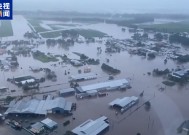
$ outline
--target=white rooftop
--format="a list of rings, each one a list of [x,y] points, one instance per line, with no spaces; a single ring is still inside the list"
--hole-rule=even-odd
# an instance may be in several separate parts
[[[133,96],[131,97],[118,98],[109,103],[110,106],[118,105],[118,106],[122,107],[122,108],[126,106],[132,102],[136,102],[138,99],[138,97]]]
[[[83,74],[71,75],[71,79],[74,80],[84,79],[88,79],[97,78],[97,74],[93,73],[85,73]]]
[[[28,79],[20,82],[23,84],[36,82],[35,81],[35,79]]]
[[[86,86],[82,86],[80,87],[83,92],[94,90],[102,89],[107,88],[108,89],[118,87],[120,87],[125,85],[129,85],[129,83],[126,79],[123,79],[119,80],[114,80],[100,83],[88,85]]]
[[[69,88],[60,90],[58,91],[61,93],[74,92],[75,92],[75,89],[73,88]]]
[[[52,110],[54,108],[61,108],[67,111],[70,111],[72,106],[72,103],[67,101],[63,98],[61,97],[60,97],[53,99],[41,100],[33,99],[28,101],[23,99],[24,100],[18,100],[20,101],[13,100],[9,105],[9,107],[5,113],[5,114],[14,113],[24,113],[41,114],[46,115],[47,113],[47,111]]]
[[[96,120],[92,120],[90,119],[86,121],[85,122],[74,129],[73,128],[72,132],[78,135],[97,135],[105,129],[109,127],[109,124],[104,121],[108,118],[104,116],[103,116],[101,117],[100,118]]]
[[[48,118],[47,118],[44,120],[40,122],[42,123],[49,128],[50,128],[50,129],[55,127],[56,125],[57,127],[57,123],[54,121]]]

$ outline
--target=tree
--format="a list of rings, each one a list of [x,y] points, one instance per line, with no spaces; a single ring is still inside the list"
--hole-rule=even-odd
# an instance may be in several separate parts
[[[148,56],[150,59],[154,59],[156,57],[155,54],[151,53],[149,53]]]
[[[135,40],[140,40],[141,38],[141,34],[137,33],[136,33],[131,37]]]
[[[135,45],[140,46],[144,46],[146,45],[141,42],[139,42]]]
[[[151,105],[150,101],[146,101],[148,102],[145,102],[145,108],[146,110],[150,110],[151,106]]]
[[[88,58],[85,54],[81,54],[80,57],[81,61],[82,60],[88,59]]]
[[[160,33],[156,33],[154,36],[154,37],[156,40],[161,41],[163,40],[163,35]]]
[[[145,39],[148,39],[149,35],[148,37],[148,33],[145,33],[141,36]]]
[[[125,32],[127,30],[124,28],[122,28],[122,32]]]
[[[189,45],[189,38],[185,35],[183,35],[179,33],[176,33],[171,35],[170,34],[169,39],[170,43],[181,43],[183,45]]]
[[[5,102],[11,102],[14,98],[15,97],[7,96],[5,100],[7,101]]]
[[[13,61],[17,61],[17,59],[16,55],[13,55],[12,58]]]

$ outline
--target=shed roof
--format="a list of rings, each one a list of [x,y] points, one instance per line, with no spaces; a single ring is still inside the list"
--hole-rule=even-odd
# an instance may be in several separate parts
[[[40,122],[42,123],[46,126],[51,129],[58,125],[56,122],[48,118],[47,118],[42,121]]]
[[[44,125],[42,123],[38,122],[30,126],[34,129],[37,130],[41,129]]]
[[[133,97],[128,97],[120,98],[116,99],[109,103],[110,106],[118,105],[118,106],[122,107],[122,108],[126,106],[132,102],[136,102],[138,99],[138,97],[132,96]]]
[[[78,135],[96,135],[98,134],[108,127],[109,127],[109,124],[104,121],[108,118],[104,116],[96,120],[92,120],[90,119],[86,121],[85,122],[74,129],[73,128],[72,132]]]
[[[65,89],[59,90],[60,94],[68,93],[71,92],[75,92],[75,89],[73,88],[67,88],[69,89]]]

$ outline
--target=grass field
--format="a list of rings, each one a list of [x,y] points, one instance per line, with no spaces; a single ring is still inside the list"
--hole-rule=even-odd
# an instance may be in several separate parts
[[[40,61],[44,63],[53,62],[57,62],[58,60],[56,57],[52,56],[48,56],[45,54],[41,52],[36,52],[38,53],[33,53],[33,58]]]
[[[61,36],[61,31],[54,31],[56,32],[51,32],[43,33],[39,34],[44,38],[56,38],[60,36]]]
[[[56,30],[65,29],[61,26],[60,26],[48,24],[48,26],[52,28],[54,30]]]
[[[13,31],[11,21],[0,21],[0,37],[4,37],[13,36]]]
[[[148,28],[156,30],[154,31],[163,32],[189,32],[189,22],[185,21],[185,22],[172,23],[162,24],[145,25],[141,25],[138,27],[143,28]]]
[[[53,62],[57,62],[59,60],[57,58],[53,57],[41,56],[37,56],[39,57],[34,57],[34,59],[36,59],[44,63]]]
[[[34,27],[39,27],[41,22],[40,20],[28,19],[27,21]]]
[[[35,32],[34,28],[30,25],[32,24],[28,24],[28,25],[32,31],[33,32]]]
[[[32,25],[36,32],[40,34],[43,38],[56,38],[60,36],[61,36],[61,30],[62,32],[64,28],[63,28],[64,26],[67,27],[74,27],[79,25],[75,24],[49,24],[49,26],[54,30],[48,30],[44,28],[39,24],[42,23],[40,20],[28,19],[28,22]],[[71,29],[74,30],[80,35],[86,38],[92,38],[97,37],[101,38],[105,36],[106,34],[102,32],[96,30],[86,29]],[[45,33],[40,33],[40,32],[44,32]],[[56,25],[60,25],[59,27]],[[52,31],[55,30],[57,31]],[[60,27],[62,26],[63,26],[63,27]],[[49,32],[46,32],[47,31]]]
[[[78,34],[86,38],[92,38],[97,37],[101,38],[105,36],[106,34],[102,32],[96,30],[86,29],[73,29],[78,32]],[[51,31],[53,32],[41,33],[40,35],[44,38],[55,38],[61,36],[61,32],[62,30],[58,31],[54,31],[56,32]]]
[[[50,31],[40,26],[35,26],[34,28],[36,32],[39,32],[37,33],[41,32]]]
[[[40,25],[41,21],[40,20],[36,20],[30,19],[27,21],[32,25],[36,32],[41,32],[50,31],[44,28]]]
[[[108,35],[104,33],[96,30],[86,29],[76,29],[77,32],[82,36],[86,38],[92,38],[97,37],[101,38],[105,36],[106,35]]]
[[[75,27],[80,25],[77,24],[48,24],[50,28],[51,27],[53,30],[64,29],[64,27]]]

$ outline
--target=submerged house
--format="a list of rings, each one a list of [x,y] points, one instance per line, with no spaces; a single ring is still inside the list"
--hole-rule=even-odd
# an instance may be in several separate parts
[[[13,83],[19,87],[22,87],[24,91],[25,90],[34,89],[38,89],[39,85],[39,80],[34,77],[28,75],[28,76],[13,77],[13,79],[9,79],[9,81]]]
[[[179,81],[180,80],[188,79],[189,77],[189,69],[185,69],[187,70],[181,70],[173,72],[169,75],[170,79],[177,80]]]
[[[4,120],[5,120],[5,118],[0,112],[0,122]]]
[[[95,120],[92,120],[90,119],[86,121],[71,131],[73,134],[78,135],[101,135],[106,132],[108,131],[109,127],[109,125],[108,118],[104,116],[101,117]]]
[[[60,97],[53,99],[47,98],[46,100],[42,100],[34,99],[28,101],[24,99],[18,101],[14,100],[11,103],[10,101],[9,107],[5,113],[5,115],[13,114],[22,115],[28,114],[33,115],[47,115],[48,113],[69,114],[71,113],[72,103],[67,101],[63,98],[61,97]]]
[[[189,133],[189,120],[184,121],[182,124],[181,124],[177,130],[179,134],[180,133],[182,135],[188,135]]]
[[[28,128],[29,130],[32,134],[36,134],[37,135],[42,134],[46,131],[49,130],[47,131],[52,131],[58,127],[58,124],[54,121],[48,118],[45,119],[40,122],[37,122],[33,124]]]
[[[96,79],[97,78],[97,74],[93,73],[83,73],[85,74],[71,75],[70,80],[73,81],[82,81]]]
[[[57,123],[54,121],[48,118],[45,119],[40,122],[45,125],[44,126],[44,127],[50,130],[52,130],[58,127],[58,123]]]
[[[29,132],[33,132],[31,133],[38,135],[36,134],[40,134],[44,132],[44,125],[42,123],[38,122],[33,124],[32,124],[29,130],[31,131]]]
[[[139,100],[138,97],[133,96],[131,97],[118,98],[109,103],[109,106],[119,109],[121,113],[125,112],[126,111],[137,103],[138,103]]]
[[[30,76],[19,76],[21,77],[17,77],[13,78],[14,83],[17,85],[23,85],[27,83],[35,83],[36,81],[36,79],[34,77]]]
[[[9,89],[10,88],[4,87],[0,87],[0,92],[1,94],[7,92]]]
[[[75,89],[73,88],[66,88],[68,89],[63,89],[59,90],[59,95],[62,97],[70,96],[75,94]]]
[[[83,66],[83,63],[78,60],[74,60],[74,59],[69,62],[74,66]]]

